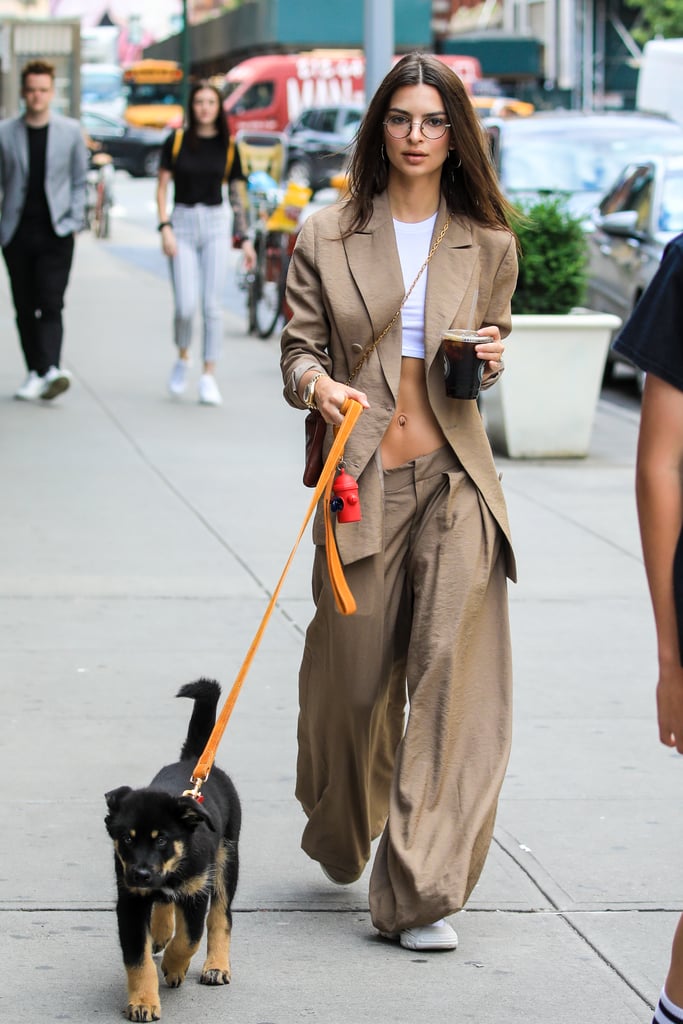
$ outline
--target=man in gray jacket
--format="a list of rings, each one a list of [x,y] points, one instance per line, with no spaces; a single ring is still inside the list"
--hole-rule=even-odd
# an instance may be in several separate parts
[[[0,244],[8,271],[21,343],[28,372],[27,378],[14,394],[17,399],[52,399],[70,387],[70,375],[59,367],[63,337],[62,310],[74,252],[74,234],[84,227],[85,195],[88,154],[79,122],[51,112],[50,105],[54,96],[54,66],[44,61],[32,61],[23,68],[21,78],[25,112],[20,116],[0,122]]]

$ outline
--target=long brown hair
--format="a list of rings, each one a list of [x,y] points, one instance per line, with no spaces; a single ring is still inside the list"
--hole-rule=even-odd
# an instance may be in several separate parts
[[[435,87],[442,98],[454,146],[443,165],[441,176],[441,191],[451,213],[462,215],[489,227],[510,229],[510,208],[501,191],[489,153],[487,137],[461,80],[447,65],[436,57],[416,51],[404,56],[385,77],[371,100],[358,132],[356,143],[349,167],[349,200],[352,216],[350,232],[363,230],[372,216],[374,196],[386,190],[388,179],[388,164],[384,151],[384,123],[394,92],[403,87],[424,84]]]
[[[196,148],[198,144],[197,128],[198,124],[194,108],[194,99],[198,92],[208,90],[215,95],[218,102],[218,108],[214,124],[217,134],[227,151],[230,137],[227,120],[223,109],[221,93],[213,83],[205,80],[201,80],[194,83],[191,88],[188,99],[187,122],[187,133],[191,148]]]

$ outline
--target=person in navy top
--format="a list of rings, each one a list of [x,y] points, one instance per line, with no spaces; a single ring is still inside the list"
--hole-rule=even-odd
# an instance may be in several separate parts
[[[616,350],[646,372],[636,464],[636,495],[645,567],[651,596],[657,637],[658,671],[656,698],[660,742],[683,753],[683,534],[683,261],[683,234],[667,245],[658,271],[613,345]],[[683,1024],[683,915],[675,931],[669,971],[653,1017],[653,1024]]]

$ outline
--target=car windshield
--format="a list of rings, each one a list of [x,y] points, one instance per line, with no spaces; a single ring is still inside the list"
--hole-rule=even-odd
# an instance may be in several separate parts
[[[84,105],[117,99],[122,94],[122,72],[92,71],[88,72],[81,70],[81,100]]]
[[[668,172],[664,180],[658,230],[670,233],[678,233],[683,232],[683,171]]]
[[[114,120],[90,111],[82,111],[81,116],[81,122],[87,131],[94,133],[102,131],[112,131],[122,127],[121,123]]]
[[[181,83],[133,83],[128,86],[127,104],[132,105],[172,105],[181,103]]]
[[[361,117],[359,114],[356,118],[347,121],[341,128],[341,137],[348,143],[354,139],[360,125]]]
[[[505,191],[529,191],[604,192],[626,164],[657,153],[683,150],[683,138],[677,133],[646,134],[642,131],[610,137],[607,133],[581,138],[568,127],[563,138],[548,132],[525,133],[501,148],[501,180]]]

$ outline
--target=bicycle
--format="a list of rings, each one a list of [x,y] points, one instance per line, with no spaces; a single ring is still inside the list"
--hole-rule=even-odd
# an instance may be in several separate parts
[[[281,316],[286,318],[285,297],[286,276],[300,216],[311,196],[311,190],[290,182],[286,189],[255,194],[254,198],[258,204],[257,215],[254,225],[254,244],[257,260],[255,269],[247,278],[248,329],[263,339],[270,338]]]
[[[97,238],[104,239],[110,236],[110,212],[113,205],[113,171],[112,157],[104,153],[94,153],[91,158],[91,167],[87,174],[86,193],[86,214],[87,224]]]

